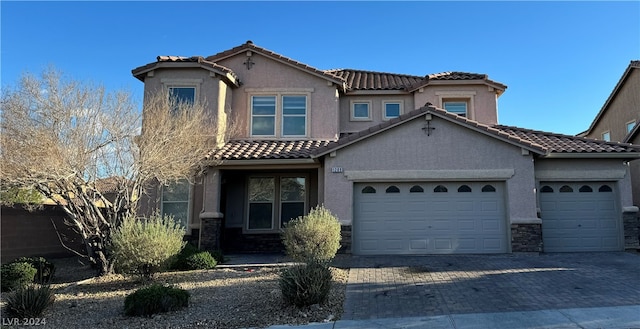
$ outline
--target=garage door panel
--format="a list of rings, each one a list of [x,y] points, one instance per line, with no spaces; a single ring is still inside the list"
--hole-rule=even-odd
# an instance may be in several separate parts
[[[539,194],[542,222],[544,250],[550,252],[601,251],[622,250],[621,227],[621,214],[617,207],[616,192],[599,192],[599,188],[604,185],[611,187],[616,184],[604,182],[589,182],[569,184],[565,183],[543,183],[541,185],[549,188],[540,189],[546,191]],[[560,188],[566,184],[573,188],[575,192],[560,193]]]
[[[500,184],[496,183],[369,183],[354,185],[354,254],[415,254],[484,253],[499,253],[507,251],[507,239],[504,209],[504,195]],[[359,193],[364,186],[371,186],[377,190],[378,194],[365,194]],[[383,193],[391,184],[399,188],[399,193]],[[495,192],[481,192],[483,186],[489,184],[494,186]],[[456,192],[462,184],[468,185],[472,192]],[[364,202],[372,206],[366,214],[360,211]],[[448,192],[433,192],[437,185],[445,186]],[[414,192],[408,192],[413,188]]]

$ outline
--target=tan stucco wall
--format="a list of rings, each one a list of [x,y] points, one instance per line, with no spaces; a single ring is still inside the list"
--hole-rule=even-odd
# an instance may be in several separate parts
[[[599,120],[591,131],[586,137],[601,139],[603,132],[610,131],[611,141],[622,141],[627,134],[626,127],[626,123],[633,120],[637,122],[640,118],[640,69],[633,69],[618,92],[609,104],[604,114]]]
[[[162,69],[154,70],[153,77],[147,76],[145,79],[145,88],[144,86],[145,95],[161,90],[175,84],[170,81],[173,81],[181,85],[188,86],[196,86],[198,101],[206,105],[213,118],[218,113],[219,97],[221,96],[228,97],[228,90],[221,91],[220,86],[225,85],[220,83],[219,77],[211,77],[209,71],[197,68],[172,68],[170,69]],[[225,100],[220,100],[223,105]]]
[[[608,181],[616,183],[619,195],[619,207],[627,207],[633,205],[629,167],[623,159],[536,159],[535,164],[536,183],[538,184],[542,181]]]
[[[403,113],[406,113],[416,109],[414,104],[413,95],[408,94],[404,95],[342,95],[340,98],[340,133],[350,133],[364,130],[374,125],[380,124],[384,121],[383,116],[383,102],[388,101],[402,101],[403,105]],[[354,101],[363,102],[361,101],[370,102],[371,106],[371,121],[351,121],[351,102]]]
[[[356,171],[396,171],[396,175],[404,176],[413,181],[437,181],[446,180],[440,177],[410,179],[413,175],[433,174],[437,175],[444,171],[455,174],[460,173],[457,180],[504,181],[507,189],[506,212],[510,222],[527,222],[536,221],[536,208],[534,190],[535,185],[532,155],[522,155],[521,148],[503,142],[439,118],[434,118],[431,125],[436,128],[429,137],[422,130],[425,122],[423,116],[337,151],[335,157],[325,156],[324,191],[324,204],[337,215],[343,224],[350,225],[352,221],[353,187],[354,181],[348,179],[349,173]],[[488,179],[487,175],[493,175],[496,170],[503,172],[512,172],[505,177]],[[342,168],[343,173],[332,173],[332,167]]]
[[[338,101],[337,86],[329,85],[326,79],[315,76],[296,68],[278,62],[258,54],[254,53],[251,60],[255,63],[249,71],[244,63],[247,58],[244,53],[233,57],[222,60],[217,63],[233,70],[238,76],[242,83],[242,87],[233,91],[233,110],[234,118],[241,127],[241,137],[250,137],[250,119],[249,98],[251,93],[261,89],[266,93],[270,90],[281,91],[298,91],[302,94],[310,91],[310,114],[308,115],[309,127],[308,137],[314,139],[336,139],[338,134]]]
[[[419,90],[414,93],[415,103],[418,108],[423,106],[428,102],[432,103],[434,106],[441,107],[440,98],[450,98],[453,96],[446,96],[446,94],[457,94],[465,95],[469,93],[475,93],[475,95],[470,95],[473,99],[473,113],[469,114],[469,118],[485,124],[498,124],[497,109],[497,98],[496,91],[486,85],[432,85],[424,88],[421,93]]]

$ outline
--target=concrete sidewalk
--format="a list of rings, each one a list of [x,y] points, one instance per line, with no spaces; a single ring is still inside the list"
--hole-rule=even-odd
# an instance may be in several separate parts
[[[279,325],[268,327],[268,329],[357,329],[365,328],[378,329],[504,329],[555,329],[559,328],[594,329],[640,329],[640,305],[591,308],[579,308],[515,312],[485,313],[457,314],[419,317],[395,318],[384,318],[365,320],[339,320],[335,322],[321,323],[314,323],[299,326]]]

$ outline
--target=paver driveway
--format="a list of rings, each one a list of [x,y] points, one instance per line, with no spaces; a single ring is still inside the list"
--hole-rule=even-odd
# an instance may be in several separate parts
[[[640,253],[575,253],[528,255],[509,254],[503,255],[375,256],[352,256],[351,267],[344,312],[342,320],[394,317],[426,316],[465,313],[520,311],[566,308],[577,308],[634,305],[640,305]]]

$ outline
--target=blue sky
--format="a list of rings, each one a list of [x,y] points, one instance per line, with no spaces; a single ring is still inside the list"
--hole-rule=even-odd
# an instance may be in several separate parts
[[[509,89],[499,98],[499,121],[503,124],[575,135],[586,129],[609,95],[631,60],[640,58],[640,2],[482,2],[204,2],[21,2],[1,1],[1,87],[14,85],[23,71],[38,73],[51,64],[70,77],[104,84],[109,90],[128,89],[140,102],[143,84],[131,76],[131,69],[154,61],[157,55],[207,56],[252,40],[255,44],[320,69],[349,68],[417,75],[449,71],[463,71],[489,74],[489,78],[507,85]]]

